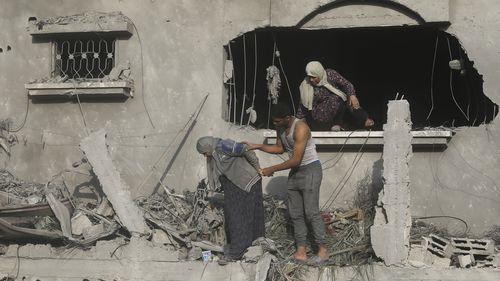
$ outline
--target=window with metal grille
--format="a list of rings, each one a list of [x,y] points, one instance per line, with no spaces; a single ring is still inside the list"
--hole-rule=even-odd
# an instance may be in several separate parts
[[[53,40],[54,61],[52,68],[52,77],[61,76],[70,79],[99,79],[109,74],[115,64],[115,38],[105,38],[96,36],[94,37],[89,37],[69,39],[68,38]]]

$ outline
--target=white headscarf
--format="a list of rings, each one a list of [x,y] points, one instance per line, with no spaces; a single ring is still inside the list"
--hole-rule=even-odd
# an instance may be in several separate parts
[[[326,71],[320,62],[316,61],[310,61],[306,66],[306,75],[308,76],[321,78],[319,82],[316,86],[318,87],[323,86],[332,92],[340,97],[345,101],[347,100],[347,95],[340,90],[329,84],[327,75]],[[311,85],[307,76],[302,82],[299,88],[300,92],[301,102],[308,110],[312,110],[314,89],[313,85]]]

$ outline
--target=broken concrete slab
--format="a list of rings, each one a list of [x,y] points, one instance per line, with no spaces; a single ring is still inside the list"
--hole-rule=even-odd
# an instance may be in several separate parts
[[[35,36],[44,35],[50,35],[68,33],[88,32],[103,33],[123,33],[131,35],[132,34],[133,26],[129,19],[120,12],[114,12],[106,13],[90,11],[84,13],[70,16],[50,17],[38,20],[36,18],[30,21],[27,29],[31,35]]]
[[[0,218],[0,239],[33,239],[50,240],[54,240],[63,238],[62,232],[58,231],[50,231],[28,228],[22,227],[18,227],[13,225],[4,219]]]
[[[72,234],[75,235],[82,235],[84,229],[88,227],[92,226],[92,223],[87,216],[80,212],[81,213],[76,214],[71,220]]]
[[[260,246],[252,246],[248,247],[246,251],[243,256],[243,260],[248,261],[256,261],[264,254],[263,247],[259,245]]]
[[[100,234],[101,233],[105,232],[105,227],[103,223],[99,223],[101,224],[92,225],[83,229],[82,234],[85,239],[90,239],[88,238],[94,237]]]
[[[63,235],[67,238],[72,238],[71,221],[71,216],[70,212],[65,206],[65,205],[55,198],[55,197],[52,193],[48,193],[46,197],[46,199],[52,210],[54,214],[59,221]]]
[[[103,191],[106,195],[124,226],[129,232],[134,233],[145,234],[150,231],[146,224],[142,211],[136,205],[132,199],[130,189],[127,184],[123,181],[115,167],[106,146],[105,133],[104,128],[91,134],[82,140],[80,144],[80,148],[85,154],[102,187]]]
[[[470,254],[477,255],[489,255],[494,254],[495,250],[495,241],[488,239],[480,239],[458,238],[451,238],[450,241],[453,248],[454,253],[462,255]]]
[[[434,234],[430,234],[428,238],[424,238],[428,250],[436,254],[441,257],[444,257],[449,258],[452,256],[453,252],[453,247],[448,239],[445,239]]]
[[[255,276],[255,281],[266,281],[267,279],[268,272],[272,261],[277,259],[276,258],[275,256],[267,252],[262,256],[261,256],[257,263],[256,267]]]
[[[387,124],[384,125],[384,148],[383,152],[384,166],[383,174],[384,182],[384,188],[379,194],[375,217],[374,224],[371,228],[371,243],[376,255],[384,260],[386,265],[405,265],[407,261],[409,249],[409,240],[411,224],[410,206],[409,173],[409,164],[412,154],[411,139],[412,141],[411,128],[411,120],[409,106],[407,100],[398,100],[396,101],[389,101]]]

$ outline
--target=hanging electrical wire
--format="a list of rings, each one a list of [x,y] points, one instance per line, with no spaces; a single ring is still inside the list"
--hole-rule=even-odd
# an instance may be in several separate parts
[[[247,92],[246,84],[247,76],[246,71],[247,67],[246,62],[246,47],[245,34],[243,34],[243,49],[244,67],[244,85],[243,98],[241,110],[240,121],[240,127],[243,123],[243,120],[245,108],[245,104],[247,95],[246,90]]]
[[[231,118],[232,100],[232,81],[234,78],[235,77],[230,77],[226,82],[228,85],[228,94],[229,98],[227,110],[228,114],[228,121],[231,122]],[[235,67],[232,67],[231,71],[233,74],[233,68]],[[231,57],[230,55],[230,59],[232,63]],[[229,42],[228,46],[230,44]]]
[[[426,120],[429,120],[434,108],[434,94],[433,90],[434,86],[434,75],[436,59],[438,46],[439,40],[439,32],[438,34],[437,32],[436,37],[434,52],[433,61],[431,75],[431,85],[430,89],[431,99],[431,107],[427,117]]]
[[[232,81],[233,91],[234,98],[233,96],[234,105],[231,105],[233,109],[233,121],[236,125],[237,123],[237,110],[236,85],[236,79],[234,66],[233,67],[232,72],[232,76],[233,82]],[[229,45],[229,55],[232,62],[233,60],[233,64],[234,64],[234,58],[232,52],[231,46],[231,42],[230,40],[228,47]]]
[[[281,70],[285,78],[285,79],[290,97],[291,102],[293,110],[293,113],[295,116],[296,112],[295,103],[293,97],[286,74],[283,67],[281,59],[280,54],[276,41],[276,39],[273,33],[273,39],[276,47],[276,51],[275,54],[278,59],[278,61],[280,65]]]
[[[254,59],[255,57],[254,66],[254,73],[253,90],[253,94],[251,107],[249,107],[245,112],[250,115],[249,116],[247,123],[247,127],[248,126],[250,122],[255,123],[257,116],[257,114],[254,108],[256,93],[256,88],[257,68],[258,63],[257,44],[257,36],[255,32],[254,34]]]
[[[350,166],[337,185],[333,190],[331,194],[327,200],[323,205],[321,208],[323,211],[326,206],[329,208],[332,206],[338,196],[345,186],[347,182],[351,176],[359,162],[362,157],[363,154],[362,150],[366,144],[369,138],[371,130],[369,130],[367,135],[363,143],[358,151],[355,156],[353,161]],[[342,186],[339,185],[342,184]]]
[[[148,109],[146,105],[146,97],[144,88],[144,63],[143,48],[141,39],[137,28],[135,24],[130,18],[126,17],[127,21],[132,24],[138,39],[140,48],[141,63],[140,68],[141,66],[141,84],[142,98],[143,106],[148,117],[148,119],[153,129],[155,129],[155,127]]]
[[[456,100],[454,95],[453,84],[453,71],[450,67],[450,73],[449,84],[452,97],[453,100],[456,105],[468,122],[469,120],[469,116],[467,116],[460,106]],[[447,43],[450,57],[450,61],[453,60],[450,44],[449,38],[447,36]]]
[[[272,102],[270,96],[269,81],[268,83],[268,106],[267,125],[267,129],[269,129],[270,116],[271,106]],[[276,47],[276,43],[274,39],[272,61],[272,65],[275,69],[275,61]],[[280,87],[281,85],[281,79],[280,81]],[[279,97],[276,97],[276,101],[278,98]],[[279,90],[278,93],[279,95]],[[274,38],[274,34],[273,37]],[[279,70],[278,71],[279,73]],[[269,76],[269,73],[268,74]],[[279,75],[278,76],[279,78]]]

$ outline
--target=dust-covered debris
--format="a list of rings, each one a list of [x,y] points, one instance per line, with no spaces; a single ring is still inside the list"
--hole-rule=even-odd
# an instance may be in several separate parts
[[[103,190],[125,228],[132,233],[145,234],[150,231],[146,224],[142,211],[136,206],[132,200],[130,189],[126,183],[121,178],[113,163],[108,151],[105,138],[106,132],[102,129],[91,134],[82,140],[80,146],[81,150],[85,153],[87,159],[92,166],[93,171],[99,180]]]
[[[19,142],[16,135],[11,133],[12,130],[15,130],[15,128],[12,128],[13,124],[12,120],[9,118],[1,120],[0,121],[0,148],[1,148],[6,152],[9,157],[10,155],[10,147]]]
[[[161,228],[166,233],[169,240],[172,245],[182,248],[190,248],[186,252],[192,253],[187,256],[192,259],[194,255],[198,255],[197,248],[221,253],[226,242],[225,237],[223,214],[222,210],[209,203],[208,198],[208,192],[206,184],[203,180],[198,186],[196,192],[185,192],[184,195],[179,195],[168,190],[162,194],[156,193],[146,198],[138,198],[136,201],[138,205],[145,213],[147,220],[151,223],[153,227]]]

